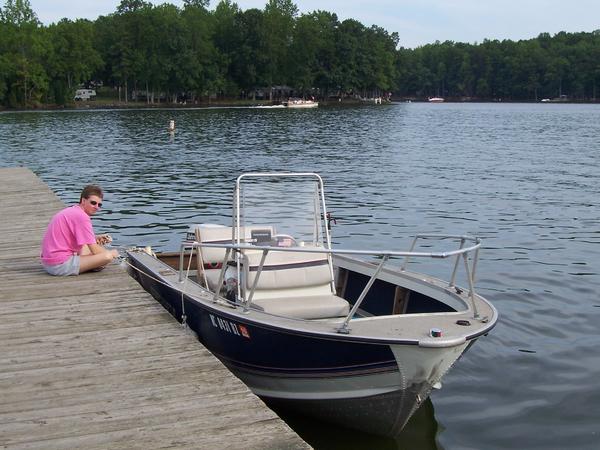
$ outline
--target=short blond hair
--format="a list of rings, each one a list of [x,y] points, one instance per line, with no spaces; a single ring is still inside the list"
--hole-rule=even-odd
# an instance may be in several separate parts
[[[80,198],[80,203],[84,198],[87,199],[93,195],[103,198],[103,192],[100,186],[96,185],[89,185],[85,186],[81,193]]]

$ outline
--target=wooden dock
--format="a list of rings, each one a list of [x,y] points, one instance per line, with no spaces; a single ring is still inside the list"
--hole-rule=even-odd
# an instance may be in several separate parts
[[[65,206],[55,194],[27,168],[0,169],[0,448],[19,449],[176,448],[281,449],[305,449],[310,447],[255,396],[197,341],[196,337],[183,328],[117,264],[108,266],[104,271],[73,277],[53,277],[45,274],[38,259],[41,239],[51,216]]]

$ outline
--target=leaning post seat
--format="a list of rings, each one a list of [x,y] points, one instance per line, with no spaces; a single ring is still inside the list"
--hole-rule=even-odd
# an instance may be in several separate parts
[[[291,252],[269,251],[265,261],[252,297],[252,305],[272,314],[303,319],[321,319],[347,316],[349,310],[349,305],[347,301],[333,294],[332,287],[332,274],[326,253]],[[244,250],[245,261],[244,268],[245,290],[247,298],[256,278],[262,256],[262,251]]]
[[[216,291],[220,273],[227,251],[225,248],[220,248],[198,247],[198,279],[202,284],[206,279],[206,285],[212,292]],[[196,225],[195,232],[196,241],[200,243],[211,244],[232,244],[232,227],[209,224]],[[244,243],[250,242],[252,236],[252,232],[258,230],[268,230],[272,235],[274,231],[272,226],[261,226],[259,227],[240,227],[241,233],[241,241]],[[237,240],[237,232],[235,237]]]

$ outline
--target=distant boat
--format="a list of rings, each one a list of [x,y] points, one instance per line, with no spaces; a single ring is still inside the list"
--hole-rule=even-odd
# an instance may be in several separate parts
[[[378,103],[379,105],[383,104],[383,100],[382,97],[379,97],[363,98],[361,96],[360,101],[368,103],[373,103],[377,105]]]
[[[254,106],[257,108],[282,108],[286,107],[282,104],[278,104],[280,105],[260,105]]]
[[[444,98],[438,97],[431,97],[427,100],[430,102],[435,103],[439,103],[444,102]]]
[[[311,108],[318,107],[318,103],[313,100],[308,100],[297,98],[290,98],[285,102],[283,102],[284,106],[285,106],[289,108]]]
[[[541,102],[549,102],[554,103],[563,102],[567,102],[569,101],[569,97],[566,95],[560,95],[559,97],[549,98],[545,98],[541,99]]]

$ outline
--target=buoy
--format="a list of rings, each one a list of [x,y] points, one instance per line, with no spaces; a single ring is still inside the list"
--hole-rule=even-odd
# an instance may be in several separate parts
[[[175,122],[174,120],[170,120],[168,130],[170,132],[174,132],[175,130]]]

